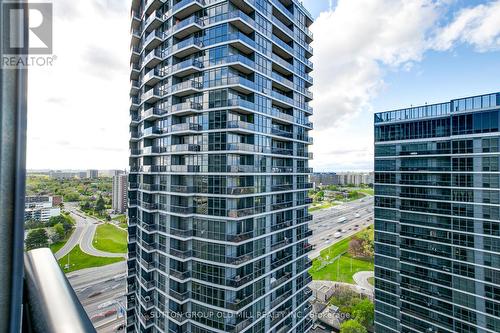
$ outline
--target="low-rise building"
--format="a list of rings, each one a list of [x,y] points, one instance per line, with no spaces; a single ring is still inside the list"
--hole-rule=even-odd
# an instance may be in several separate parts
[[[46,222],[52,217],[60,215],[61,211],[60,207],[54,205],[53,196],[27,196],[25,199],[25,221],[31,221]]]
[[[374,174],[373,172],[344,172],[340,173],[330,172],[324,172],[322,173],[315,173],[311,175],[311,181],[315,186],[319,186],[338,185],[345,186],[350,185],[355,186],[368,185],[373,184]]]

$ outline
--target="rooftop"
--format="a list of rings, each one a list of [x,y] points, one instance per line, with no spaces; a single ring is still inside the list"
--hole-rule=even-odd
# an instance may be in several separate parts
[[[455,99],[448,102],[435,104],[417,106],[403,109],[400,109],[375,113],[374,118],[375,125],[383,123],[407,121],[411,120],[449,116],[454,113],[463,112],[470,112],[494,108],[500,106],[500,93],[491,93],[488,94]]]

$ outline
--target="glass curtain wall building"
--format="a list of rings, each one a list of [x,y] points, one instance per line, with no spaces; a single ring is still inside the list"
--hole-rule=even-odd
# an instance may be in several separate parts
[[[471,333],[500,332],[500,170],[499,165],[500,149],[500,93],[453,100],[445,103],[375,114],[375,311],[376,332],[445,332]]]
[[[312,17],[297,0],[232,0],[228,1],[200,0],[133,0],[131,14],[131,97],[129,203],[128,207],[129,229],[127,319],[127,332],[169,332],[173,333],[230,332],[264,333],[307,332],[311,326],[308,283],[311,279],[306,270],[312,265],[307,255],[311,251],[307,192],[311,185],[308,181],[311,138],[311,107],[312,35],[308,27],[312,24]]]

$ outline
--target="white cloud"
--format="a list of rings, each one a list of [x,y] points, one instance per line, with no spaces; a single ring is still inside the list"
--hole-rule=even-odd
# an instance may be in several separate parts
[[[458,42],[469,44],[473,46],[477,51],[482,52],[500,49],[500,1],[496,1],[470,8],[465,8],[458,12],[452,23],[438,30],[433,45],[436,50],[449,50]]]
[[[54,3],[55,14],[54,21],[54,53],[57,57],[53,67],[31,68],[29,74],[28,137],[28,159],[27,164],[29,168],[123,168],[127,166],[128,136],[129,81],[128,77],[129,59],[129,23],[128,6],[120,0],[103,0],[85,1],[59,0]]]
[[[333,9],[321,13],[311,28],[314,33],[314,58],[315,70],[312,74],[315,80],[313,88],[315,99],[312,103],[315,113],[313,120],[316,129],[313,134],[315,138],[313,167],[318,170],[371,169],[373,162],[372,110],[371,101],[384,89],[384,75],[387,70],[398,71],[411,71],[415,63],[422,61],[425,52],[431,49],[448,50],[458,43],[467,43],[482,51],[494,49],[500,46],[498,17],[500,17],[500,1],[462,10],[445,27],[440,27],[440,22],[446,21],[451,0],[434,1],[430,0],[339,0]]]
[[[372,147],[371,128],[356,128],[353,124],[360,121],[360,113],[372,120],[370,102],[383,85],[383,66],[397,67],[408,67],[411,62],[420,61],[425,48],[427,31],[434,25],[439,16],[439,6],[433,2],[424,0],[406,1],[380,0],[339,0],[334,10],[321,13],[312,27],[315,39],[313,46],[315,54],[313,60],[315,67],[313,74],[315,80],[313,105],[315,114],[313,120],[317,129],[314,133],[315,139],[314,151],[316,156],[313,165],[320,170],[331,169],[332,167],[343,168],[369,169],[371,165],[370,157],[373,151]],[[354,153],[336,153],[336,151],[345,151],[346,147]]]

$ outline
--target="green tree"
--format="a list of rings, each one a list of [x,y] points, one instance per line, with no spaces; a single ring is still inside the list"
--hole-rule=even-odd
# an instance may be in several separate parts
[[[60,241],[64,238],[65,234],[66,233],[62,223],[57,223],[53,228],[54,233],[51,239],[53,241],[51,242],[56,242]]]
[[[367,333],[367,332],[366,328],[357,321],[352,319],[347,321],[346,321],[341,324],[340,333]]]
[[[65,222],[65,217],[62,215],[57,215],[59,216],[54,216],[50,218],[46,225],[46,226],[51,227],[55,226],[57,224],[61,223],[61,224]]]
[[[37,229],[35,229],[31,230],[28,234],[25,242],[27,251],[38,248],[48,247],[49,246],[48,241],[48,235],[45,229],[41,228]]]
[[[101,194],[98,199],[95,206],[95,210],[98,214],[102,215],[102,214],[105,209],[105,202]]]
[[[366,328],[372,326],[374,319],[374,304],[368,299],[363,299],[355,305],[353,309],[352,314],[354,317],[354,319],[364,326]]]

